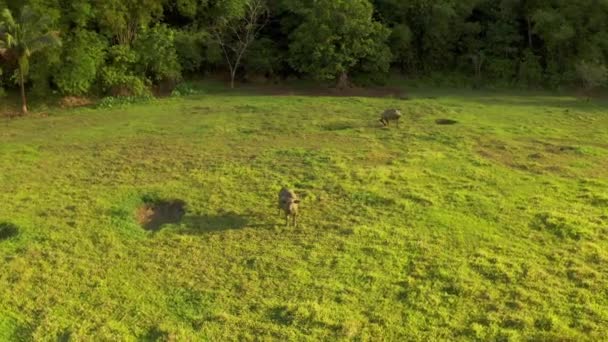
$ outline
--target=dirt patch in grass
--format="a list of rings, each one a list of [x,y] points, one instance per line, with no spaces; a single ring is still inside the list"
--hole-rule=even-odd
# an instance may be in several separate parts
[[[11,119],[16,118],[22,116],[22,115],[20,112],[12,110],[4,109],[0,109],[0,118],[6,118]]]
[[[93,104],[95,102],[91,99],[86,97],[70,96],[66,96],[59,100],[59,106],[62,108],[74,108],[88,106]]]
[[[19,228],[15,225],[10,223],[2,222],[4,223],[0,223],[0,242],[6,240],[7,240],[16,236],[19,234]]]
[[[451,119],[438,119],[434,122],[439,125],[454,125],[458,123],[458,121]]]
[[[170,224],[175,224],[181,222],[185,214],[186,202],[179,200],[159,200],[144,204],[136,210],[136,218],[138,222],[145,230],[152,231],[156,231],[162,228],[163,225]]]

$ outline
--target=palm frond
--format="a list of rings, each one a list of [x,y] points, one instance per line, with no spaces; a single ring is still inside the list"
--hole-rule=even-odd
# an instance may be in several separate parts
[[[5,49],[9,49],[15,46],[16,42],[13,36],[10,34],[6,32],[1,32],[0,30],[0,48]]]
[[[6,30],[10,30],[11,28],[16,26],[16,23],[13,16],[12,15],[11,11],[9,9],[5,9],[1,12],[0,17],[0,29]]]

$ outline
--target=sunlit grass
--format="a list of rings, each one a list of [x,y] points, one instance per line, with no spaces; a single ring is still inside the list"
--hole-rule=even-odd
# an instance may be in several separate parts
[[[585,103],[574,98],[473,93],[430,93],[419,90],[407,101],[396,99],[250,96],[216,93],[112,109],[84,109],[52,113],[48,118],[20,118],[2,122],[0,145],[0,339],[31,339],[120,340],[124,339],[243,340],[270,338],[282,340],[518,340],[599,340],[608,339],[608,107],[596,102]],[[147,231],[137,223],[137,209],[149,199],[185,201],[187,210],[180,223],[164,225],[160,230]],[[276,209],[276,196],[281,186],[290,186],[304,196],[299,228],[286,228]],[[381,129],[378,113],[392,106],[404,112],[401,128]],[[453,125],[436,125],[438,118],[458,121]]]

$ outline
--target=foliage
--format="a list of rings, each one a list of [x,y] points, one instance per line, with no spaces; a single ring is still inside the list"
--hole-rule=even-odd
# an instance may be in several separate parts
[[[518,79],[521,85],[528,87],[539,85],[542,81],[543,76],[542,72],[542,68],[540,64],[539,57],[533,54],[533,52],[529,50],[526,50],[523,56],[519,66],[519,72]]]
[[[181,79],[181,66],[179,62],[174,40],[175,40],[175,31],[164,25],[158,25],[151,29],[140,34],[134,43],[133,48],[139,56],[139,60],[137,66],[141,74],[145,75],[148,79],[154,82],[158,82],[166,80],[177,81]]]
[[[608,69],[604,65],[582,61],[576,65],[577,76],[582,83],[584,88],[587,90],[603,85],[605,85],[608,80]]]
[[[49,31],[50,24],[50,18],[46,16],[37,14],[30,6],[24,6],[16,19],[8,8],[4,8],[0,14],[0,52],[3,54],[10,54],[16,59],[18,66],[18,83],[20,84],[22,101],[22,112],[27,114],[27,107],[25,89],[25,83],[29,74],[30,64],[30,57],[34,54],[53,46],[60,45],[60,41],[56,32]]]
[[[172,97],[177,97],[193,95],[202,93],[201,92],[201,90],[191,83],[187,82],[183,82],[176,85],[171,94]]]
[[[269,15],[266,0],[233,0],[225,2],[233,6],[226,6],[231,9],[226,11],[224,16],[219,18],[217,26],[212,29],[215,38],[222,49],[230,71],[231,79],[231,88],[234,88],[236,74],[247,52],[258,36],[260,32],[267,23]]]
[[[190,30],[180,30],[175,33],[175,45],[180,67],[186,72],[194,72],[199,71],[205,59],[204,50],[206,41],[209,39],[207,34],[203,32]]]
[[[285,68],[281,65],[285,59],[282,52],[273,41],[267,38],[262,38],[253,42],[243,62],[243,66],[247,74],[254,75],[263,75],[271,77],[275,76]]]
[[[151,95],[147,94],[148,95],[132,96],[110,96],[102,98],[96,105],[97,108],[104,108],[108,109],[127,105],[148,103],[154,99]]]
[[[131,0],[127,1],[121,0],[106,0],[93,2],[98,16],[98,22],[101,27],[101,32],[107,36],[114,39],[121,45],[129,45],[134,42],[140,32],[138,31],[143,27],[148,27],[162,16],[164,1],[154,0]]]
[[[413,36],[412,32],[407,25],[402,23],[398,23],[392,28],[390,37],[389,38],[389,45],[395,62],[400,68],[403,73],[408,67],[408,62],[411,61],[411,47]]]
[[[604,1],[523,0],[335,0],[224,0],[220,1],[200,0],[106,0],[102,1],[80,0],[7,0],[0,2],[0,11],[8,10],[15,15],[27,12],[44,20],[35,20],[39,33],[47,33],[49,28],[60,33],[66,44],[37,52],[25,66],[24,86],[40,93],[89,94],[108,87],[108,79],[139,89],[155,84],[179,81],[181,77],[198,77],[218,73],[229,73],[231,79],[250,79],[256,76],[338,81],[346,85],[350,78],[361,84],[383,83],[391,69],[408,78],[437,79],[436,83],[449,84],[451,80],[441,81],[437,74],[449,78],[458,73],[461,79],[476,86],[569,87],[580,84],[584,72],[579,64],[584,61],[598,65],[608,65],[608,3]],[[124,46],[134,52],[138,61],[118,67],[102,46]],[[6,78],[15,75],[19,84],[19,62],[5,47],[0,52],[0,65]],[[104,69],[106,77],[99,77]]]
[[[58,88],[63,94],[70,95],[84,95],[89,93],[97,80],[100,70],[103,65],[106,55],[107,43],[98,35],[91,31],[79,30],[69,37],[66,42],[61,64],[58,69],[54,74],[54,81]]]
[[[137,53],[127,46],[123,45],[116,45],[109,48],[108,53],[109,61],[107,65],[102,68],[101,75],[101,80],[104,91],[115,96],[140,96],[148,93],[147,82],[143,75],[136,74],[134,70],[137,70],[138,57]]]
[[[386,72],[389,66],[390,58],[390,52],[385,43],[390,32],[378,22],[372,19],[373,7],[367,0],[320,0],[303,5],[299,2],[293,1],[290,9],[302,17],[302,22],[290,36],[291,42],[289,46],[290,64],[294,69],[322,80],[337,80],[340,75],[347,74],[366,60],[375,61],[372,65],[366,65],[375,71]]]

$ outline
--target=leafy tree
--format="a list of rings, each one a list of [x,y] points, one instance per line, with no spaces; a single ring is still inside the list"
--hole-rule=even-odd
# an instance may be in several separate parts
[[[151,23],[157,22],[162,17],[165,0],[104,0],[102,1],[94,1],[94,9],[98,16],[97,22],[100,26],[103,33],[112,38],[119,44],[126,45],[130,45],[136,38],[139,31],[142,27],[149,27]]]
[[[183,71],[188,72],[194,72],[199,71],[205,59],[204,50],[205,50],[206,42],[210,40],[206,32],[190,29],[185,30],[179,30],[175,32],[175,45],[178,61]]]
[[[224,53],[226,61],[230,69],[231,83],[231,88],[234,88],[236,74],[246,53],[259,34],[261,30],[266,24],[269,17],[268,9],[264,0],[242,0],[233,2],[232,6],[228,6],[229,10],[226,16],[221,19],[216,27],[212,29],[213,33]]]
[[[272,40],[268,38],[262,38],[254,41],[243,63],[244,67],[248,75],[254,74],[267,76],[270,77],[276,76],[280,68],[284,58],[283,54]]]
[[[579,79],[582,83],[584,91],[589,95],[590,91],[599,86],[605,84],[608,80],[608,69],[603,65],[598,63],[594,63],[585,61],[580,61],[576,66],[576,72]]]
[[[165,25],[158,25],[150,29],[142,32],[133,44],[133,48],[139,56],[139,61],[137,65],[140,74],[142,74],[153,82],[169,81],[173,82],[181,79],[181,66],[177,54],[175,44],[175,31],[169,28]]]
[[[397,23],[393,28],[389,40],[391,51],[397,64],[403,73],[407,69],[408,63],[411,59],[411,47],[413,35],[411,30],[408,25],[401,23]]]
[[[51,26],[61,32],[65,46],[38,50],[24,67],[24,83],[31,83],[31,91],[59,91],[66,94],[86,94],[100,86],[107,90],[130,93],[143,91],[149,83],[179,78],[181,74],[205,74],[228,66],[232,82],[238,73],[307,77],[316,79],[337,81],[339,86],[347,86],[351,78],[360,84],[382,81],[391,65],[404,73],[462,83],[462,77],[471,76],[479,83],[521,84],[527,87],[572,85],[587,78],[589,66],[579,61],[592,61],[595,66],[608,65],[608,0],[249,0],[0,0],[0,13],[7,9],[16,16],[26,4],[30,13],[43,13],[44,20],[33,25],[44,27],[39,33],[46,33]],[[8,46],[7,35],[3,33],[0,60],[5,87],[9,77],[20,77],[16,46]],[[262,4],[259,11],[251,11],[255,4]],[[126,46],[108,49],[112,45]]]
[[[291,40],[289,48],[290,56],[289,61],[293,68],[301,72],[309,74],[318,79],[331,80],[337,80],[337,87],[342,88],[348,86],[348,74],[364,59],[371,56],[390,56],[390,51],[386,43],[390,30],[372,18],[373,8],[370,2],[366,0],[322,0],[310,1],[293,1],[290,6],[291,10],[300,15],[304,20],[290,36]],[[378,68],[382,71],[388,70],[388,59],[383,58],[378,61]]]
[[[542,81],[543,75],[543,71],[540,62],[540,58],[534,54],[531,50],[528,49],[524,51],[521,61],[520,60],[519,69],[518,80],[519,84],[525,87],[529,87],[538,86]]]
[[[108,48],[108,64],[101,69],[101,79],[103,90],[114,96],[140,96],[148,94],[147,82],[143,76],[136,73],[138,61],[138,54],[128,46],[124,45],[116,45]]]
[[[30,57],[35,53],[52,46],[60,45],[60,41],[57,32],[49,31],[49,23],[47,17],[38,15],[28,6],[24,6],[19,17],[16,20],[9,9],[4,9],[1,14],[0,21],[0,48],[14,55],[18,63],[19,84],[21,89],[22,105],[22,111],[25,115],[28,110],[25,89],[25,84],[29,70],[29,65]]]
[[[107,48],[107,43],[101,36],[90,31],[78,30],[66,40],[61,63],[54,73],[54,80],[61,93],[69,95],[86,95],[90,91],[98,77],[101,68],[105,60]]]

